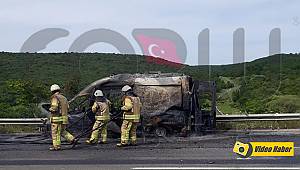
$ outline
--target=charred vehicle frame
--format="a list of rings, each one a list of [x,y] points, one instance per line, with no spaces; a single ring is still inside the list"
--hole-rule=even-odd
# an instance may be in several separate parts
[[[107,98],[112,101],[111,114],[114,115],[120,114],[120,116],[109,123],[107,128],[115,134],[120,133],[121,117],[120,110],[121,102],[121,86],[128,85],[132,86],[134,93],[139,96],[143,105],[141,113],[141,122],[138,130],[139,134],[155,134],[158,136],[165,136],[168,134],[174,134],[187,135],[194,132],[199,135],[206,133],[207,131],[214,130],[216,126],[216,85],[214,81],[206,81],[194,80],[189,76],[176,73],[152,73],[150,74],[119,74],[97,80],[86,87],[69,101],[71,108],[69,112],[70,126],[71,130],[83,130],[90,127],[94,121],[94,115],[91,111],[90,107],[94,100],[93,94],[95,90],[101,89]],[[42,104],[43,112],[50,114],[47,110],[50,104]]]

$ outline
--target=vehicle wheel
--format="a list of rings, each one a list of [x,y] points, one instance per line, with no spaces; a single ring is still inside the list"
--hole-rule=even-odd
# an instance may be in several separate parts
[[[155,135],[159,137],[166,137],[167,133],[167,129],[163,127],[157,127],[155,130]]]

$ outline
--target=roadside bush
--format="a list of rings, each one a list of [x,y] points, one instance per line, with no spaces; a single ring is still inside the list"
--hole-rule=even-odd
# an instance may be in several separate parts
[[[50,94],[48,93],[47,86],[35,81],[17,80],[8,80],[1,84],[0,89],[1,96],[0,97],[0,118],[22,118],[37,117],[41,115],[37,106],[41,101],[49,97]]]
[[[247,113],[252,114],[256,114],[265,113],[266,111],[265,105],[264,105],[262,101],[256,100],[249,100],[251,101],[247,101],[244,106],[243,104],[242,107],[245,108],[243,109],[247,111]]]
[[[267,107],[270,112],[285,113],[292,113],[296,112],[300,110],[300,99],[298,96],[294,95],[287,95],[283,96],[278,96],[274,97],[271,101],[267,103]]]

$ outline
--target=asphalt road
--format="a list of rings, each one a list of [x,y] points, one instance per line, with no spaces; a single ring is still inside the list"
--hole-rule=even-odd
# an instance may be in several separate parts
[[[259,169],[263,167],[295,168],[300,167],[300,134],[294,132],[274,133],[253,133],[247,134],[243,133],[235,134],[226,133],[209,135],[198,137],[178,138],[180,137],[168,137],[167,139],[159,138],[151,138],[139,139],[139,145],[130,147],[120,148],[116,148],[117,139],[111,139],[109,144],[102,145],[100,144],[94,146],[86,145],[83,140],[75,149],[70,149],[70,145],[65,144],[62,146],[63,150],[58,152],[48,151],[50,142],[49,138],[33,135],[0,135],[0,169],[152,169],[155,167],[158,169],[166,169],[167,166],[170,169],[198,169],[202,168],[214,169],[227,167],[228,168],[247,167],[251,169],[255,167]],[[290,141],[295,142],[295,157],[254,157],[243,159],[231,151],[236,140],[244,142],[257,141]]]

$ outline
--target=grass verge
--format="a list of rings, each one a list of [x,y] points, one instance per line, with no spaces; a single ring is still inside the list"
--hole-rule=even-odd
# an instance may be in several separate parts
[[[0,133],[2,134],[19,133],[33,133],[38,132],[39,128],[39,126],[37,125],[0,125]]]
[[[264,129],[296,129],[300,128],[300,120],[293,120],[289,121],[253,121],[235,122],[221,122],[217,123],[217,129],[220,130],[245,130]]]

